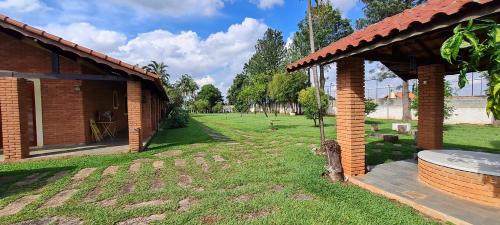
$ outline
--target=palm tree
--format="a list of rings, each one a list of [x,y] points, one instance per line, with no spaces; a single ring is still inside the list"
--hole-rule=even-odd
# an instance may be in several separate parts
[[[143,69],[149,72],[155,73],[156,74],[160,76],[160,78],[164,85],[167,85],[169,80],[170,76],[167,72],[167,67],[168,67],[165,63],[161,62],[159,62],[159,63],[153,60],[153,61],[146,66],[143,66]]]
[[[185,73],[177,83],[176,86],[180,89],[184,96],[184,97],[188,97],[188,96],[192,99],[194,99],[195,92],[199,89],[199,87],[190,75],[186,74]]]

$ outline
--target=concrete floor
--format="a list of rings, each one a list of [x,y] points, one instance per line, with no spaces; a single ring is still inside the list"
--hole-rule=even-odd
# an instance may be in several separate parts
[[[114,139],[108,139],[98,143],[94,143],[86,145],[76,145],[54,146],[46,147],[39,149],[31,149],[30,154],[30,158],[24,159],[22,160],[32,160],[52,158],[61,158],[74,156],[93,155],[101,155],[112,154],[127,153],[129,149],[128,146],[128,139],[126,138],[118,137]],[[0,150],[0,161],[4,160],[3,152]]]
[[[453,196],[429,187],[417,180],[417,161],[409,160],[407,161],[400,161],[382,164],[374,167],[370,172],[363,176],[351,178],[351,182],[361,187],[371,191],[399,201],[412,207],[430,216],[444,220],[447,220],[456,224],[480,224],[484,225],[493,224],[497,225],[500,224],[500,208],[496,208],[478,204],[462,199]]]

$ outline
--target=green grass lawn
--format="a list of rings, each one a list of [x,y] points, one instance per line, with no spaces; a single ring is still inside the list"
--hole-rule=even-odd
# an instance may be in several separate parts
[[[301,116],[272,116],[268,118],[261,114],[221,114],[217,115],[194,115],[188,128],[164,130],[153,139],[148,151],[132,154],[78,157],[63,159],[0,164],[0,209],[25,196],[40,195],[37,199],[29,204],[17,214],[0,217],[0,224],[8,224],[40,218],[63,217],[79,219],[86,224],[113,224],[133,218],[161,215],[161,219],[150,223],[155,224],[353,224],[431,224],[436,222],[421,215],[410,208],[350,185],[329,183],[321,177],[325,160],[321,157],[313,155],[310,150],[319,144],[319,132],[312,122]],[[488,126],[455,125],[446,127],[444,147],[500,152],[500,129]],[[415,151],[414,141],[408,136],[400,136],[401,146],[381,145],[379,139],[367,136],[367,164],[376,164],[394,160],[412,158]],[[53,208],[41,208],[50,198],[64,190],[76,190],[75,194],[61,206]],[[335,118],[329,116],[325,121],[327,138],[335,138]],[[81,182],[72,181],[73,175],[85,168],[97,168]],[[381,132],[390,134],[390,121],[371,120],[367,123],[380,123]],[[129,209],[130,205],[153,200],[161,200],[154,205]],[[19,185],[15,182],[30,180],[27,176],[37,173],[41,178],[28,184]],[[110,166],[118,166],[117,174],[104,176],[103,171]],[[170,157],[159,157],[154,155],[161,152],[177,152],[183,154]],[[46,179],[62,171],[68,172],[59,179],[51,182]],[[136,173],[128,170],[134,162],[142,162]],[[189,207],[179,210],[179,202],[189,198]],[[155,161],[162,161],[165,167],[157,170],[152,167]],[[111,199],[117,200],[115,204],[105,207],[99,205]],[[151,185],[159,180],[164,186],[154,190]],[[184,160],[185,166],[174,166],[176,160]],[[221,156],[226,161],[215,161],[213,156]],[[96,193],[92,201],[86,201],[92,193]],[[270,128],[271,119],[276,130]],[[122,191],[130,186],[129,193]],[[200,166],[200,159],[207,164]],[[209,167],[205,173],[202,167]],[[370,130],[367,124],[367,135]]]

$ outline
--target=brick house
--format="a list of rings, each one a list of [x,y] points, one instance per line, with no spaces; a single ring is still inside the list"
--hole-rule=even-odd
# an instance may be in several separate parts
[[[0,145],[6,161],[16,160],[29,157],[30,147],[40,147],[64,145],[83,145],[95,142],[92,134],[90,119],[98,121],[101,113],[106,112],[112,116],[109,121],[113,121],[111,128],[128,136],[129,151],[138,151],[142,149],[143,143],[151,137],[157,129],[165,109],[165,104],[168,99],[158,75],[63,39],[0,14]]]

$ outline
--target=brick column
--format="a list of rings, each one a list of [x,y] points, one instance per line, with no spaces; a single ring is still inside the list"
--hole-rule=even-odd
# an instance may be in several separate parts
[[[336,127],[337,131],[337,140],[341,147],[341,160],[343,171],[346,176],[353,176],[365,174],[365,150],[364,107],[364,60],[360,58],[354,58],[350,57],[337,61],[337,123]]]
[[[7,161],[11,161],[29,157],[29,144],[28,121],[28,117],[27,104],[31,104],[27,100],[28,96],[27,95],[25,86],[27,80],[9,77],[11,78],[0,78],[0,110],[3,137],[4,159]]]
[[[140,151],[142,148],[142,130],[143,132],[142,125],[142,87],[140,81],[127,81],[127,95],[128,115],[129,151]]]
[[[443,130],[444,108],[444,76],[445,72],[444,65],[438,64],[433,65],[419,66],[418,68],[419,94],[418,124],[417,145],[419,149],[441,149],[443,144]]]

